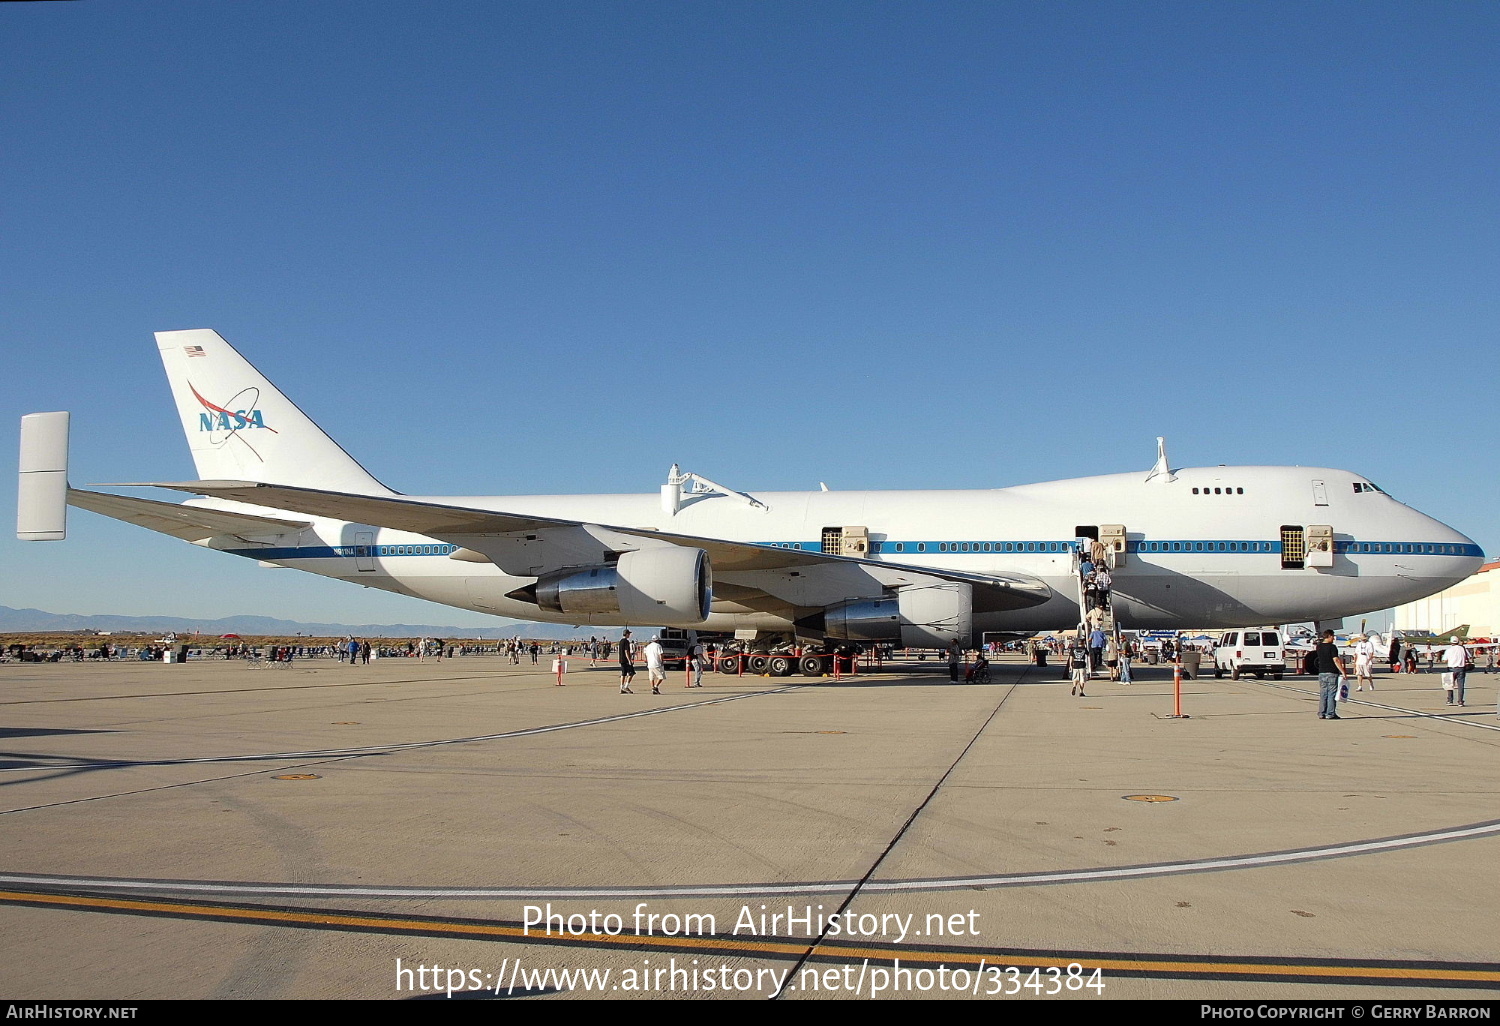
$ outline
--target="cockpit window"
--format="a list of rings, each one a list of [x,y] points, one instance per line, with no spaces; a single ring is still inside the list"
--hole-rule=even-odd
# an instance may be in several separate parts
[[[1353,489],[1355,493],[1372,492],[1379,492],[1384,494],[1384,490],[1373,484],[1373,483],[1357,481],[1353,483]]]

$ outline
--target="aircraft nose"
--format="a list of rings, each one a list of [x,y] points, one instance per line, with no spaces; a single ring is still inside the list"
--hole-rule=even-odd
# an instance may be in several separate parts
[[[1432,549],[1430,571],[1422,576],[1442,581],[1444,587],[1461,582],[1476,573],[1484,563],[1485,555],[1481,547],[1469,537],[1441,522],[1424,514],[1420,514],[1423,531],[1420,537],[1428,540],[1426,546]]]

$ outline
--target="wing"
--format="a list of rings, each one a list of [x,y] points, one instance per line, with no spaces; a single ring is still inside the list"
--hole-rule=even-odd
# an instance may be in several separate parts
[[[758,592],[795,606],[821,606],[846,599],[878,596],[886,588],[942,581],[971,584],[976,612],[1019,609],[1042,604],[1052,596],[1044,582],[1023,574],[980,574],[888,563],[877,560],[654,530],[433,503],[405,497],[366,495],[243,481],[154,482],[151,486],[232,500],[248,504],[415,533],[449,542],[493,563],[509,574],[535,577],[563,568],[596,564],[619,552],[664,545],[695,547],[707,551],[714,570],[717,595],[751,600]]]

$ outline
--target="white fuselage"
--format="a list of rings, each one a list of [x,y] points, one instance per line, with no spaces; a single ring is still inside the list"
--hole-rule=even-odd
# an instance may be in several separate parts
[[[1172,480],[1122,474],[988,490],[756,493],[764,509],[725,495],[692,496],[673,514],[656,495],[444,496],[424,500],[456,506],[819,551],[824,527],[867,527],[871,559],[918,568],[1029,575],[1048,584],[1054,595],[1042,605],[1005,612],[975,612],[975,631],[1029,631],[1066,628],[1080,619],[1072,543],[1083,526],[1125,525],[1128,548],[1123,564],[1112,572],[1116,620],[1126,629],[1223,628],[1338,618],[1398,605],[1441,590],[1477,572],[1484,555],[1471,539],[1384,494],[1358,475],[1339,470],[1291,467],[1219,467],[1179,469]],[[491,564],[450,558],[458,547],[430,537],[319,519],[312,528],[267,547],[221,546],[237,554],[459,607],[520,619],[613,625],[619,620],[557,615],[505,595],[534,581],[507,575]],[[1283,568],[1282,528],[1331,525],[1336,544],[1332,567]],[[788,629],[788,616],[716,597],[705,630]]]

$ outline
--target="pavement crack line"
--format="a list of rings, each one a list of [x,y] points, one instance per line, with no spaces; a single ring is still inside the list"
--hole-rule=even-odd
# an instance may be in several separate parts
[[[93,795],[30,806],[0,810],[0,816],[37,811],[181,788],[257,775],[267,771],[263,767],[215,777],[200,778],[125,791]],[[353,757],[345,757],[311,761],[274,768],[291,769],[326,765]],[[59,774],[44,779],[55,779],[66,774]]]
[[[825,941],[833,923],[841,922],[845,911],[883,863],[1001,710],[1032,668],[1028,665],[1006,690],[995,707],[935,783],[928,793],[914,809],[861,878],[849,891],[819,935],[806,949],[783,979],[794,979],[805,964]],[[786,991],[781,988],[769,1000],[778,1000]]]
[[[69,763],[45,768],[79,769],[102,769],[246,762],[262,762],[361,756],[518,738],[709,707],[736,701],[786,693],[821,685],[817,683],[808,683],[675,705],[485,735],[348,748],[243,755],[151,760],[94,760]],[[26,766],[0,769],[0,773],[35,772],[39,767]]]
[[[0,701],[0,706],[93,702],[162,698],[172,699],[190,697],[249,694],[269,692],[276,693],[337,688],[382,687],[403,684],[432,684],[476,681],[489,682],[500,677],[516,677],[518,673],[498,672],[450,677],[414,678],[368,681],[354,681],[308,684],[291,684],[283,686],[179,692],[163,692],[59,698],[23,698]],[[524,690],[542,690],[538,687]]]

